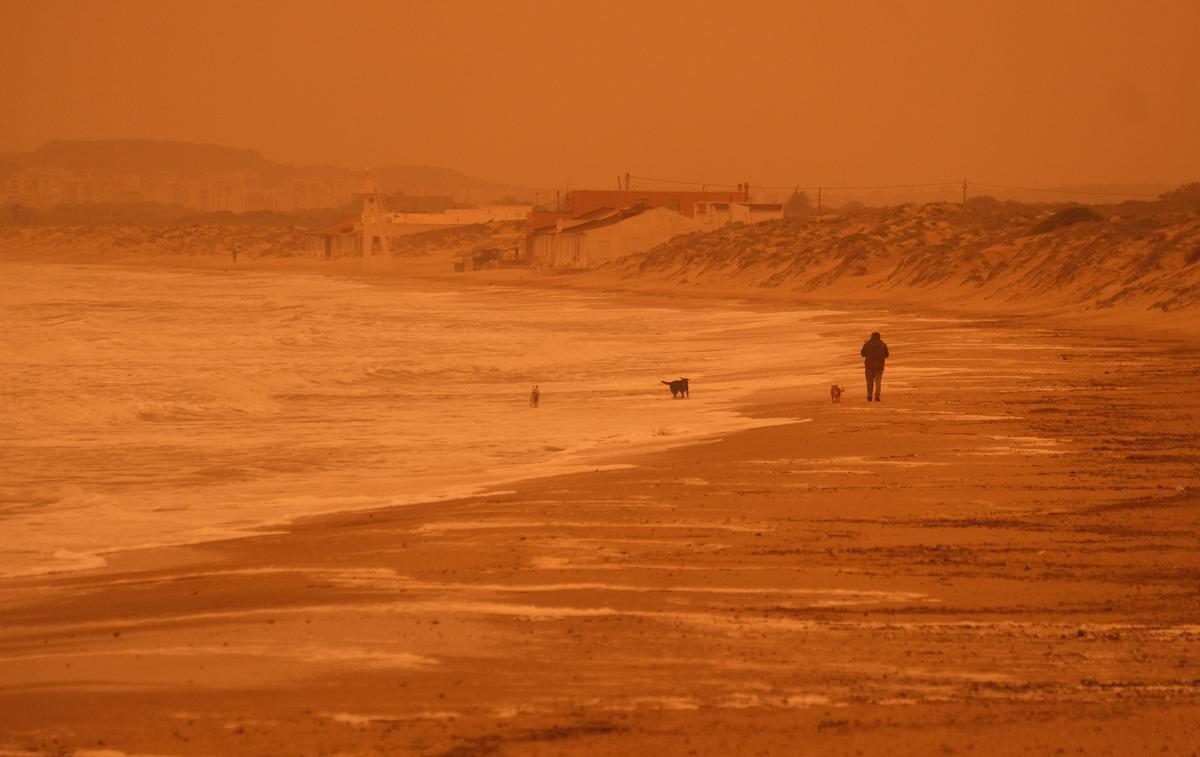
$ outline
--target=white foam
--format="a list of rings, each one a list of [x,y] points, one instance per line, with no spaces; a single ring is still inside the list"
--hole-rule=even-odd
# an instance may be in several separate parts
[[[129,647],[106,651],[87,650],[20,653],[6,655],[0,664],[18,660],[110,657],[141,658],[163,657],[167,658],[216,657],[251,657],[260,658],[273,657],[311,664],[323,664],[333,666],[350,666],[377,669],[397,669],[427,667],[438,663],[436,659],[416,654],[361,647],[342,647],[318,645],[248,644]]]
[[[341,724],[361,727],[377,723],[391,723],[415,720],[452,720],[461,717],[461,713],[450,711],[420,711],[401,715],[338,712],[321,712],[318,716]]]
[[[387,507],[471,495],[528,477],[597,470],[596,460],[794,420],[749,418],[738,407],[756,387],[799,385],[828,370],[838,349],[802,325],[806,314],[735,307],[642,308],[608,295],[512,290],[428,292],[314,276],[240,272],[233,286],[228,274],[0,262],[6,289],[0,308],[0,367],[7,377],[0,390],[8,440],[0,463],[1,576],[96,568],[110,551],[240,537],[316,514]],[[674,401],[659,380],[691,377],[692,398]],[[525,396],[534,382],[541,385],[542,407],[529,409]]]

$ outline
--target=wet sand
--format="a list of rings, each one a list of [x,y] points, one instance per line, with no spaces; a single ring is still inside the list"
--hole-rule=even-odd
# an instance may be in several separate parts
[[[759,394],[752,413],[803,420],[617,462],[637,466],[529,481],[488,496],[309,520],[278,534],[117,556],[105,570],[0,582],[0,754],[142,753],[163,754],[483,754],[970,753],[1191,754],[1200,748],[1200,457],[1195,438],[1199,412],[1193,343],[1033,326],[1014,321],[910,323],[885,377],[883,404],[865,404],[858,372],[845,375],[846,398],[835,407],[824,392]],[[830,325],[829,338],[861,342],[861,324]]]

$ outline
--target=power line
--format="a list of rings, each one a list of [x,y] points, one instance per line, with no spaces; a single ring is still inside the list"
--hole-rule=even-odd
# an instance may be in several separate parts
[[[723,187],[734,188],[738,185],[732,184],[725,184],[705,182],[698,182],[679,180],[663,179],[632,175],[628,178],[644,181],[650,181],[659,183],[706,187]]]
[[[953,186],[957,187],[965,183],[960,179],[942,182],[909,183],[886,185],[818,185],[812,186],[790,185],[784,186],[751,184],[752,188],[777,191],[872,191],[922,189]],[[967,187],[976,187],[1014,191],[1036,192],[1071,195],[1103,196],[1128,198],[1135,197],[1157,199],[1157,194],[1130,192],[1116,192],[1077,190],[1064,188],[1028,187],[1003,185],[986,182],[966,181]],[[630,175],[631,179],[674,185],[733,189],[740,185],[647,177]]]
[[[815,191],[819,189],[837,191],[854,191],[923,188],[946,186],[955,186],[961,183],[961,179],[943,182],[913,183],[890,185],[860,186],[805,186],[791,185],[783,186],[750,184],[753,188],[771,190],[788,190]],[[667,179],[631,175],[630,178],[645,181],[668,184],[705,187],[734,188],[739,185],[707,182]]]
[[[1157,194],[1126,192],[1113,192],[1078,190],[1059,188],[1018,187],[979,182],[969,182],[970,186],[1017,191],[1037,192],[1082,195],[1098,196],[1158,198]]]
[[[945,182],[917,183],[889,185],[861,186],[829,186],[823,185],[811,187],[799,187],[800,190],[851,191],[885,190],[925,188],[947,186],[958,186],[962,180],[954,180]],[[764,186],[760,188],[778,190],[794,189],[797,187],[773,186]]]

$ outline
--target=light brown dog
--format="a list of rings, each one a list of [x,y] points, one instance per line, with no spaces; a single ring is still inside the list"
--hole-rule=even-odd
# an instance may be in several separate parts
[[[836,384],[832,384],[830,390],[831,400],[833,404],[839,404],[841,396],[844,392],[844,388]]]

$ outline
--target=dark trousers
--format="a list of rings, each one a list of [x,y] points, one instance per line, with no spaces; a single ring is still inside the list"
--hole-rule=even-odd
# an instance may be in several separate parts
[[[869,400],[873,397],[878,400],[880,396],[881,384],[883,372],[883,366],[873,367],[869,365],[865,367],[865,373],[867,389],[867,396]]]

